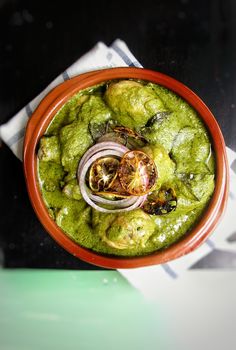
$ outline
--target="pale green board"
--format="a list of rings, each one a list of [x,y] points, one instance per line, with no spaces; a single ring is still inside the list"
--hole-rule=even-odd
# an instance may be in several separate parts
[[[163,311],[160,306],[154,305],[148,302],[116,271],[70,271],[40,270],[6,270],[2,269],[0,275],[0,350],[38,350],[53,349],[58,350],[83,349],[109,349],[113,350],[120,349],[164,349],[167,337],[166,327],[163,326]]]

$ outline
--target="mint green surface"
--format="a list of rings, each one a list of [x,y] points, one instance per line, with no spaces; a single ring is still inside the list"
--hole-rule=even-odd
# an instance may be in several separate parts
[[[0,350],[10,350],[67,349],[109,349],[113,350],[120,349],[164,349],[163,345],[167,338],[167,328],[164,322],[164,312],[160,306],[149,304],[117,271],[74,271],[34,270],[1,270],[0,275]]]

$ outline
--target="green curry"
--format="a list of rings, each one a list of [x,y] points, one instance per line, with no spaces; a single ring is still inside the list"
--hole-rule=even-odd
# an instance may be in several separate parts
[[[69,237],[80,245],[100,253],[121,256],[135,256],[147,254],[164,248],[177,241],[184,235],[196,224],[206,208],[213,193],[215,184],[214,178],[215,170],[215,164],[208,132],[195,110],[176,94],[161,86],[150,82],[130,80],[120,80],[101,84],[79,92],[64,105],[56,115],[50,124],[40,142],[38,154],[38,169],[39,179],[42,195],[51,217],[56,223]],[[131,129],[139,134],[145,142],[137,142],[134,147],[146,153],[155,163],[158,176],[152,196],[164,188],[171,188],[177,199],[177,204],[172,211],[153,211],[149,213],[141,208],[130,211],[118,213],[103,213],[94,209],[85,202],[81,194],[77,179],[77,170],[79,162],[85,152],[107,133],[107,127],[111,129],[115,126],[122,126]]]

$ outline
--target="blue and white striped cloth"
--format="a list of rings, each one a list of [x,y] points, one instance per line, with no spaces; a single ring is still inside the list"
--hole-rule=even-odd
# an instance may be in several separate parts
[[[230,166],[230,193],[227,210],[223,219],[211,237],[202,246],[192,253],[167,264],[135,269],[122,269],[118,271],[133,285],[145,294],[155,290],[161,281],[166,280],[167,283],[171,283],[177,279],[182,273],[213,250],[217,248],[236,252],[236,243],[229,243],[228,238],[236,233],[235,215],[236,203],[236,153],[227,148],[227,153]],[[82,73],[99,69],[127,66],[131,66],[142,67],[130,51],[126,44],[121,40],[117,38],[111,46],[106,46],[103,42],[99,42],[87,53],[81,57],[52,82],[48,87],[14,116],[10,121],[5,124],[0,126],[0,137],[10,148],[15,155],[21,160],[22,158],[22,148],[26,124],[32,113],[46,94],[53,88],[64,81]]]
[[[127,66],[132,66],[141,67],[141,65],[135,58],[129,50],[124,42],[118,39],[108,48],[104,43],[100,42],[97,43],[94,48],[76,61],[50,84],[46,88],[46,89],[30,102],[21,110],[7,123],[1,126],[0,127],[0,137],[11,149],[18,158],[22,160],[22,148],[26,124],[32,113],[47,93],[60,83],[82,73],[98,69]]]

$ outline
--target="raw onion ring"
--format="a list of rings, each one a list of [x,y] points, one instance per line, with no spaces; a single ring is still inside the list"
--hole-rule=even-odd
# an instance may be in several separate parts
[[[86,175],[88,170],[92,163],[98,159],[109,155],[113,155],[118,157],[122,157],[125,152],[122,150],[120,150],[120,145],[117,146],[116,144],[112,143],[114,145],[108,144],[116,149],[109,149],[103,150],[98,151],[97,145],[93,146],[95,147],[91,152],[91,149],[89,150],[88,155],[85,154],[82,160],[79,165],[77,174],[81,193],[85,201],[91,206],[95,209],[101,212],[108,213],[120,212],[133,210],[141,206],[144,201],[144,196],[138,197],[131,205],[124,207],[123,206],[116,209],[110,209],[104,208],[94,202],[90,197],[86,188],[87,187],[85,181]],[[106,198],[102,204],[108,204]],[[112,201],[111,205],[114,206],[114,202]],[[117,203],[121,201],[118,200]],[[101,149],[101,147],[98,148]],[[146,195],[145,198],[146,200]]]

